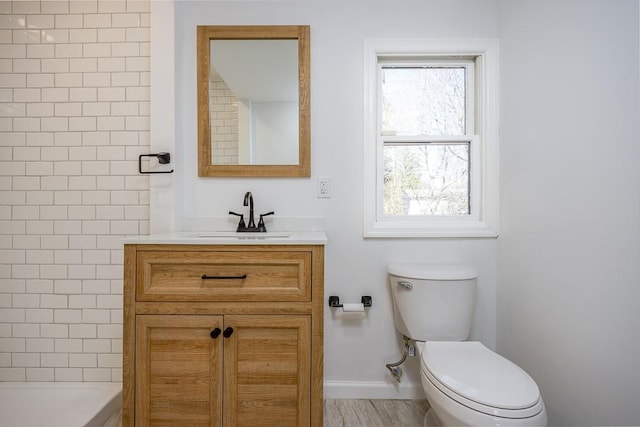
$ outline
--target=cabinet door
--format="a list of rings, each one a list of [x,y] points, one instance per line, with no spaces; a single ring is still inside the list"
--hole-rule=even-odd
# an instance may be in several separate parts
[[[222,426],[222,357],[223,335],[213,338],[216,334],[211,332],[217,328],[221,331],[223,323],[223,316],[142,315],[136,317],[136,413],[135,420],[137,426]]]
[[[300,315],[231,315],[225,317],[225,328],[233,327],[233,334],[224,340],[224,351],[225,365],[224,406],[225,427],[240,426],[308,426],[310,422],[310,355],[311,351],[310,324],[310,316]]]

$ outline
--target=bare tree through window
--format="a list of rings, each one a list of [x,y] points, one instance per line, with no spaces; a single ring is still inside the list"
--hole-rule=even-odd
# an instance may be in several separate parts
[[[383,66],[381,76],[382,100],[381,131],[384,143],[383,215],[468,215],[470,211],[470,142],[442,142],[437,138],[463,136],[467,133],[467,71],[465,67],[421,66]]]

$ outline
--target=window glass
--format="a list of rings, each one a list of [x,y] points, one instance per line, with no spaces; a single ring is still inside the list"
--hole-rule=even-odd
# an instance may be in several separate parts
[[[410,67],[383,66],[381,71],[382,113],[382,134],[402,136],[430,135],[437,136],[462,135],[466,134],[466,100],[465,91],[466,71],[465,67],[426,67],[422,66]]]
[[[470,184],[469,180],[470,158],[470,143],[428,143],[424,144],[384,144],[383,205],[383,214],[387,216],[444,215],[468,215],[470,211]]]

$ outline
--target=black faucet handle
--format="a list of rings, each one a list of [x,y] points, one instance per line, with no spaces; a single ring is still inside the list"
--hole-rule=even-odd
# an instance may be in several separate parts
[[[243,214],[241,214],[231,211],[229,211],[229,214],[232,215],[239,216],[240,218],[239,223],[237,229],[237,231],[240,231],[246,229],[246,224],[245,226],[244,218]]]
[[[259,218],[259,222],[257,228],[258,228],[258,232],[267,232],[263,217],[271,215],[275,214],[274,213],[274,211],[272,211],[264,214],[260,214]]]

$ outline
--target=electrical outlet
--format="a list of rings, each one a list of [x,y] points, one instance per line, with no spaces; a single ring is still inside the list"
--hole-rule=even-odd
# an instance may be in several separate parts
[[[317,196],[319,198],[330,198],[330,178],[328,177],[319,177],[318,179]]]

